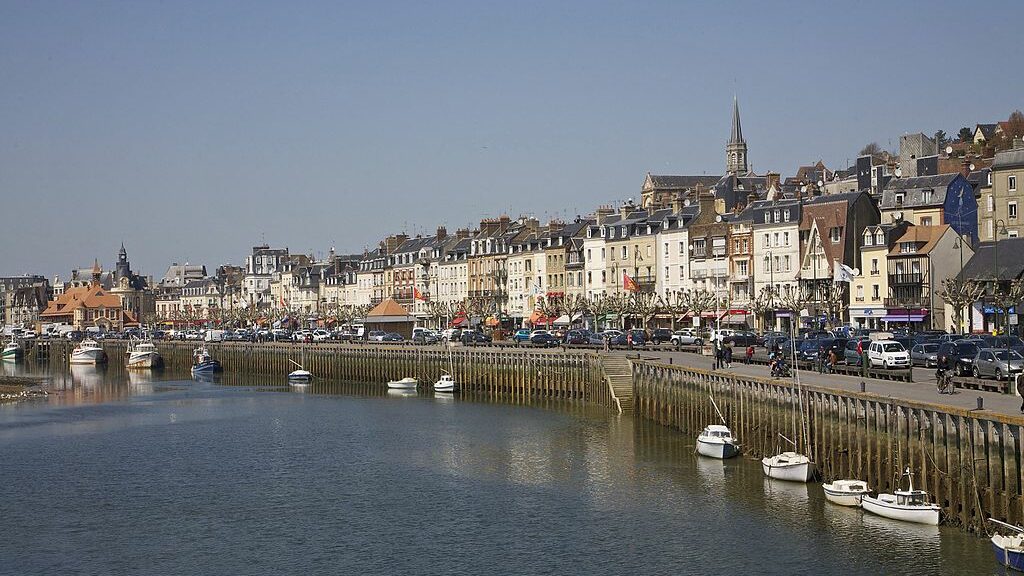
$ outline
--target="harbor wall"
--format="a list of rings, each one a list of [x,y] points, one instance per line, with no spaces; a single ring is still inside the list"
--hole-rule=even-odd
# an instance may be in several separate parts
[[[874,490],[890,493],[901,486],[903,470],[908,466],[914,474],[915,486],[930,493],[943,512],[943,522],[983,533],[988,516],[1014,524],[1023,524],[1024,451],[1021,434],[1024,418],[901,400],[864,393],[840,391],[805,385],[798,390],[791,382],[743,376],[639,360],[633,363],[635,413],[695,437],[707,425],[720,422],[710,400],[712,396],[741,445],[742,455],[759,458],[793,448],[778,437],[780,433],[797,442],[799,451],[812,457],[824,482],[846,477],[866,480]]]

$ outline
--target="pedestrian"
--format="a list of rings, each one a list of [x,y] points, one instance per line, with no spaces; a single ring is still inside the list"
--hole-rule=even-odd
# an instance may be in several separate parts
[[[715,363],[715,368],[719,370],[722,366],[724,352],[720,341],[716,340],[714,341]]]
[[[817,369],[818,373],[824,373],[824,369],[825,357],[826,353],[823,345],[819,345],[818,353],[816,359]]]
[[[835,367],[838,362],[838,360],[835,349],[830,349],[828,356],[828,362],[829,364],[828,369],[829,373],[834,373]]]
[[[752,358],[754,353],[754,349],[752,345],[748,345],[747,349],[746,350],[746,362],[748,365],[752,363]]]
[[[628,348],[631,349],[633,348],[633,339],[632,332],[628,330],[626,338]]]
[[[732,342],[726,342],[724,352],[724,357],[727,367],[731,368],[732,357],[733,355]]]

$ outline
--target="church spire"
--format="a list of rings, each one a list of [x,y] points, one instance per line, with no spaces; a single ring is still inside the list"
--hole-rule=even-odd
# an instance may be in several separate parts
[[[732,123],[731,136],[729,142],[732,143],[744,143],[740,119],[738,104],[738,99],[734,94],[734,103],[732,119]]]
[[[731,135],[726,147],[727,159],[727,174],[740,175],[744,175],[748,173],[747,145],[743,138],[738,105],[738,99],[734,95],[734,100]]]

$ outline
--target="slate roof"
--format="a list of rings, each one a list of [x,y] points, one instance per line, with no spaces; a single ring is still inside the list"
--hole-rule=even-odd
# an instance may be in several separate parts
[[[964,278],[971,278],[979,280],[990,280],[995,276],[1002,280],[1016,279],[1024,273],[1024,238],[1003,238],[997,243],[991,242],[979,243],[976,252],[965,265],[960,275]],[[998,257],[996,257],[996,248],[998,248]],[[996,266],[998,260],[998,271]]]
[[[899,178],[893,178],[886,185],[883,191],[880,205],[880,209],[890,209],[900,207],[942,206],[945,202],[947,187],[961,174],[955,173],[930,176]],[[905,194],[901,205],[897,206],[896,198],[897,193]],[[928,189],[932,191],[931,198],[927,200],[925,193]]]
[[[710,188],[720,181],[723,177],[721,175],[713,176],[702,175],[698,176],[674,175],[658,175],[648,174],[651,184],[657,189],[687,189],[696,187],[698,184],[702,184],[706,187]]]
[[[764,224],[764,213],[776,209],[790,209],[790,218],[789,222],[779,222],[782,224],[799,225],[801,214],[801,202],[795,199],[783,199],[774,201],[764,200],[758,200],[751,204],[744,212],[750,212],[750,216],[755,223]],[[769,224],[776,224],[773,219]]]
[[[824,195],[816,197],[803,201],[803,205],[814,205],[841,202],[845,201],[848,205],[854,204],[860,197],[863,192],[858,191],[854,192],[845,192],[837,194]]]
[[[997,127],[997,123],[992,123],[988,124],[976,124],[976,131],[980,129],[985,139],[991,139],[994,135]]]
[[[1003,169],[1020,167],[1024,167],[1024,148],[1017,148],[996,153],[992,166],[993,169]]]

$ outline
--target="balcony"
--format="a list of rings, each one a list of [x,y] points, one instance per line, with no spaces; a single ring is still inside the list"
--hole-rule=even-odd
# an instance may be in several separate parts
[[[889,274],[889,286],[910,285],[917,285],[922,283],[924,279],[924,275],[919,272],[914,272],[910,273],[903,273]]]
[[[926,298],[919,296],[911,296],[913,297],[884,298],[884,306],[887,308],[925,308],[929,307],[929,303]]]

